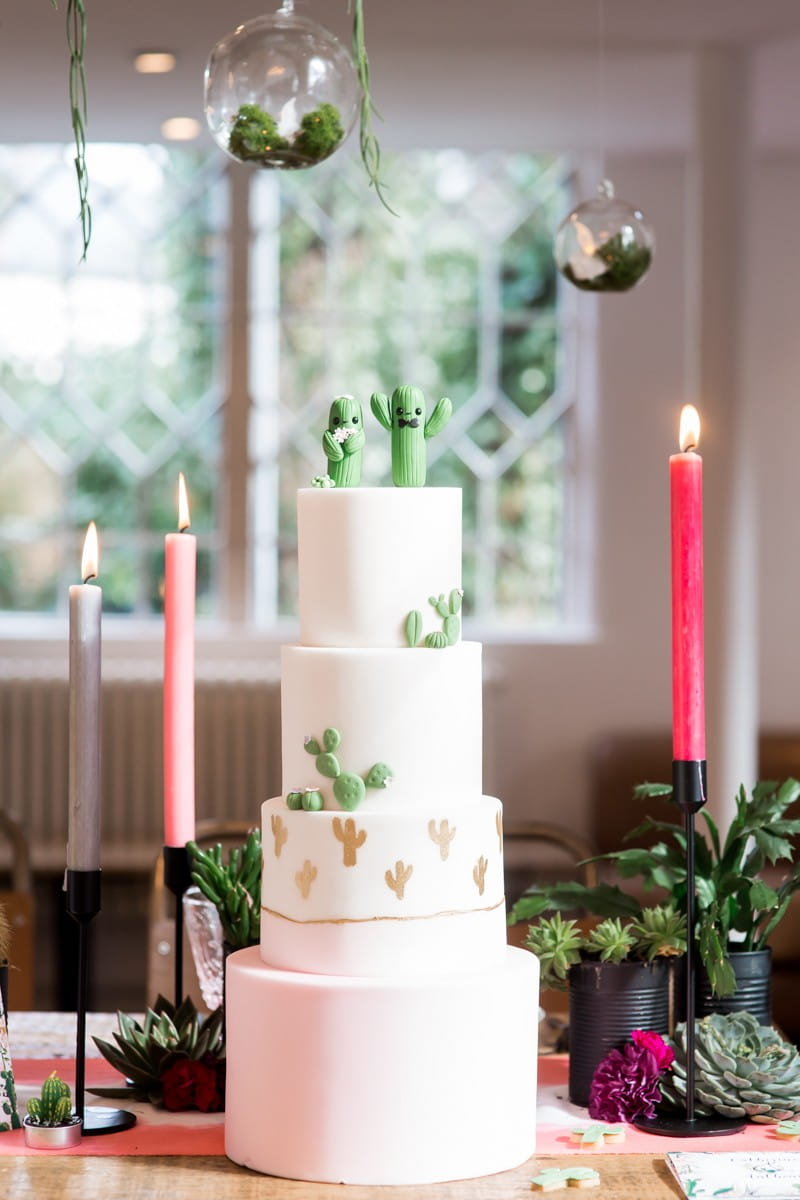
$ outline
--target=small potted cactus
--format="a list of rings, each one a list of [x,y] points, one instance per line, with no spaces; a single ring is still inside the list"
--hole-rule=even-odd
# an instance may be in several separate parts
[[[82,1118],[73,1112],[70,1087],[54,1070],[43,1082],[40,1095],[28,1101],[27,1114],[23,1121],[25,1141],[29,1147],[41,1149],[65,1149],[76,1145],[80,1142],[82,1131]]]

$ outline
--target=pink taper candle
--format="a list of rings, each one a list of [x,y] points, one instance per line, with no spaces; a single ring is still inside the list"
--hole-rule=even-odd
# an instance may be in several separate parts
[[[82,584],[70,586],[69,591],[69,791],[67,865],[68,870],[93,871],[99,869],[101,762],[101,633],[102,591],[88,581],[97,577],[99,553],[96,527],[92,521],[86,532],[81,565]]]
[[[194,630],[195,608],[196,538],[186,532],[190,524],[184,477],[179,475],[179,533],[167,534],[165,541],[165,628],[163,701],[164,705],[164,790],[165,846],[183,846],[195,837]]]
[[[700,428],[699,415],[693,406],[685,405],[681,413],[679,442],[682,452],[671,456],[669,464],[671,505],[672,587],[672,677],[673,709],[673,759],[680,761],[704,760],[706,756],[705,737],[702,484],[702,459],[696,452]]]

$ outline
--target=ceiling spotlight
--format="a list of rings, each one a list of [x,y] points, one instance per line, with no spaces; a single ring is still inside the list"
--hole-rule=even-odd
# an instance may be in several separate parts
[[[173,117],[164,121],[161,126],[161,133],[166,140],[187,141],[197,138],[201,131],[201,123],[193,117]]]
[[[176,64],[176,58],[173,53],[162,51],[146,51],[136,55],[134,59],[134,66],[136,71],[143,74],[151,74],[166,73],[172,71]]]

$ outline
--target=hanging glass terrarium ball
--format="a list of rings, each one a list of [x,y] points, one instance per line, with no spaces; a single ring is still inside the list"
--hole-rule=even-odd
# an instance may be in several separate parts
[[[219,147],[239,161],[270,168],[305,169],[330,156],[350,133],[359,110],[360,88],[351,56],[334,35],[318,23],[295,13],[293,0],[285,0],[274,14],[261,16],[244,23],[220,40],[211,52],[205,71],[205,111],[210,130]]]
[[[598,187],[598,197],[578,205],[564,220],[557,231],[554,247],[555,260],[562,275],[579,289],[595,292],[623,292],[631,288],[643,278],[651,264],[655,246],[655,235],[640,211],[615,196],[613,184],[605,179]]]

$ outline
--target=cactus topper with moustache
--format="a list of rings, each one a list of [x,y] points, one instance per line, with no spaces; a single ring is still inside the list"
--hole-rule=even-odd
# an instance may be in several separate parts
[[[374,392],[371,397],[371,409],[378,421],[391,435],[392,479],[396,487],[423,487],[426,479],[426,441],[441,431],[452,415],[452,404],[449,398],[441,398],[427,419],[425,397],[421,389],[412,385],[402,385],[395,388],[390,399],[383,393]]]
[[[359,486],[361,475],[362,453],[365,443],[361,404],[349,395],[340,395],[335,398],[329,412],[328,427],[323,435],[322,444],[328,463],[328,476],[336,488]]]

